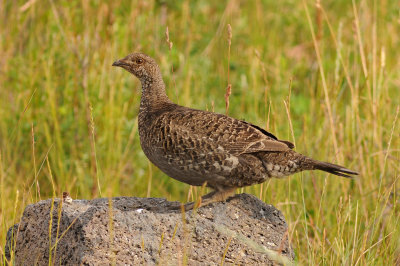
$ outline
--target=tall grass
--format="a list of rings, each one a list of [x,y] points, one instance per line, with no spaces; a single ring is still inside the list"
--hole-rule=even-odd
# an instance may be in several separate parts
[[[343,179],[320,172],[302,173],[283,180],[274,180],[242,190],[256,195],[266,202],[275,205],[284,213],[289,225],[289,236],[300,264],[355,264],[359,265],[400,263],[399,179],[400,175],[400,129],[398,116],[400,101],[400,38],[400,8],[396,1],[385,0],[379,1],[238,1],[159,1],[42,1],[24,0],[0,2],[0,203],[0,255],[4,254],[4,246],[7,229],[19,220],[25,205],[69,191],[73,198],[94,198],[104,194],[112,196],[165,197],[170,200],[187,201],[189,191],[191,198],[197,198],[200,190],[172,180],[149,163],[141,150],[138,137],[137,118],[140,95],[140,83],[127,73],[111,67],[113,61],[133,51],[142,51],[156,58],[162,68],[169,95],[174,101],[199,109],[215,108],[216,112],[225,113],[226,84],[232,84],[229,114],[265,127],[280,138],[295,142],[297,151],[319,159],[338,163],[360,172],[360,176],[354,180]],[[229,57],[226,34],[228,23],[232,28],[233,34]],[[168,26],[172,49],[166,44],[164,34]]]

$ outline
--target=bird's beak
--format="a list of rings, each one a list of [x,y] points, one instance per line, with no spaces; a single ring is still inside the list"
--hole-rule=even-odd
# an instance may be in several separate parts
[[[114,66],[121,67],[128,66],[128,63],[123,59],[121,59],[116,61],[111,65]]]

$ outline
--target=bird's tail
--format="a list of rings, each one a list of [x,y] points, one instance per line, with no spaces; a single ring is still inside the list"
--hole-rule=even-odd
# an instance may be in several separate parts
[[[353,178],[352,174],[353,175],[358,175],[358,172],[353,171],[342,166],[326,162],[316,161],[318,160],[313,160],[313,163],[314,169],[322,170],[323,171],[328,172],[335,175],[344,177],[349,178]]]

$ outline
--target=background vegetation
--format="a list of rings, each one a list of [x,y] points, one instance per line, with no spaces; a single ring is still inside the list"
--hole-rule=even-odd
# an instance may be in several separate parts
[[[133,51],[142,51],[154,57],[160,63],[171,100],[191,107],[225,113],[225,89],[228,83],[228,57],[227,24],[231,24],[233,34],[229,66],[229,81],[232,85],[229,114],[262,126],[281,138],[295,142],[296,150],[319,159],[338,163],[360,172],[360,176],[352,181],[320,172],[304,173],[282,180],[274,180],[242,190],[280,208],[289,223],[288,235],[296,251],[296,261],[301,264],[400,264],[399,180],[400,174],[399,88],[400,84],[400,7],[397,1],[384,0],[330,1],[239,1],[170,1],[20,0],[0,2],[0,255],[4,257],[4,246],[7,229],[19,220],[26,205],[69,191],[74,199],[118,196],[165,197],[169,200],[189,201],[201,191],[171,179],[149,163],[140,148],[137,127],[140,83],[126,72],[112,67],[111,63]],[[170,51],[165,39],[166,26],[173,46]]]

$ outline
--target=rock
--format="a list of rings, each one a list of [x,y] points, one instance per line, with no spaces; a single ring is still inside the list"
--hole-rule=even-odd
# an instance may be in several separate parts
[[[7,238],[6,252],[10,258],[10,247],[15,242],[14,265],[49,265],[49,260],[56,265],[107,265],[111,264],[122,265],[176,265],[184,263],[190,265],[220,265],[223,260],[225,265],[255,265],[290,264],[294,257],[294,253],[288,241],[287,225],[281,212],[271,205],[267,205],[253,196],[246,194],[241,194],[233,197],[226,202],[215,203],[186,213],[168,210],[168,207],[180,205],[178,202],[169,202],[164,199],[153,198],[120,197],[109,199],[105,198],[92,200],[74,200],[70,203],[62,202],[58,199],[50,199],[27,206],[19,224],[10,228]],[[49,228],[53,229],[49,237]]]

